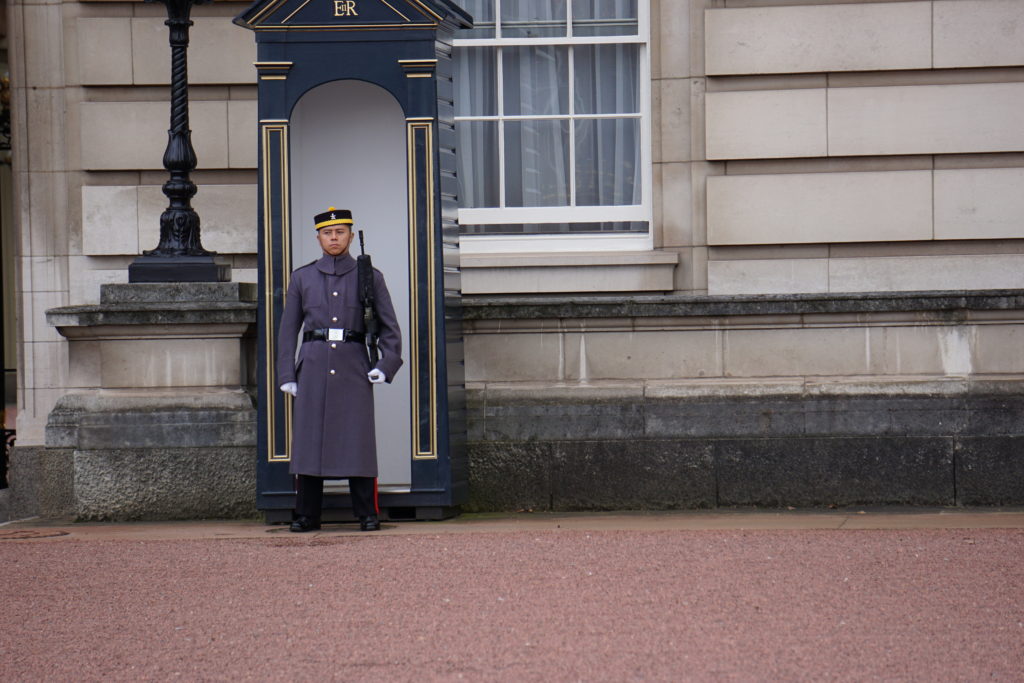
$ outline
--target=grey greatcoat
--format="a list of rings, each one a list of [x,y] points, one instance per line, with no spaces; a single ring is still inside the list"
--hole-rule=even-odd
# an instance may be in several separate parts
[[[365,343],[317,340],[301,343],[300,331],[324,328],[341,328],[361,332],[365,331],[358,292],[356,260],[346,253],[336,257],[325,255],[317,261],[293,271],[288,289],[278,337],[277,365],[278,385],[297,381],[298,391],[295,401],[290,473],[339,478],[352,476],[376,477],[378,473],[376,450],[372,386],[367,377],[370,367]],[[390,383],[401,364],[401,333],[383,276],[375,268],[374,273],[377,312],[380,323],[380,360],[377,365]],[[295,354],[297,344],[301,344],[297,358]]]

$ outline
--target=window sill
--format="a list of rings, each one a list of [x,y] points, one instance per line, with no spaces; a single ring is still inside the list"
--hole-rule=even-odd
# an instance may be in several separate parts
[[[674,270],[678,263],[678,253],[662,251],[645,251],[619,252],[583,252],[462,254],[460,259],[462,272],[462,290],[464,294],[512,294],[537,293],[673,291]]]
[[[557,252],[579,254],[601,252],[639,252],[652,250],[652,241],[650,233],[584,233],[580,234],[482,235],[460,235],[459,248],[462,255],[489,255],[547,253]],[[460,224],[469,224],[464,221],[460,211]]]

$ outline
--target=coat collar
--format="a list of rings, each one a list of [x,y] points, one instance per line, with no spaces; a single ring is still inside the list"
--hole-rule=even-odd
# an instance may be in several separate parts
[[[329,275],[342,275],[350,271],[356,267],[356,260],[347,252],[334,258],[326,253],[316,262],[317,269],[322,272]]]

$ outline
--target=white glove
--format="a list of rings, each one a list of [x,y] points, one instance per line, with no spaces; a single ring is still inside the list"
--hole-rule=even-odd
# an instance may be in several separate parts
[[[288,382],[281,385],[280,388],[281,391],[289,394],[296,398],[297,394],[297,382]]]
[[[378,384],[386,382],[386,376],[380,369],[375,368],[368,372],[367,376],[369,380],[372,384]]]

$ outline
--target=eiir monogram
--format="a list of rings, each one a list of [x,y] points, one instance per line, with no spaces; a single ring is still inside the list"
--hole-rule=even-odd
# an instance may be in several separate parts
[[[359,16],[356,7],[356,0],[334,0],[334,16],[338,17]]]

